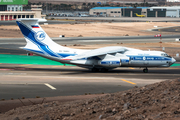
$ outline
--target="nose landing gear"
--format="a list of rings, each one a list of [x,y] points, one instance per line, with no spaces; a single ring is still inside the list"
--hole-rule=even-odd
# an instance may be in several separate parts
[[[144,73],[148,73],[148,71],[147,67],[144,69],[143,70]]]

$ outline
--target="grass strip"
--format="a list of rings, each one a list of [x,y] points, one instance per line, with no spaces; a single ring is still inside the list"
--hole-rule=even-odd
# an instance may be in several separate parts
[[[62,65],[60,66],[65,65],[59,62],[54,61],[44,58],[40,56],[32,56],[18,55],[14,55],[0,54],[0,63],[4,63],[15,64],[29,64],[44,65]],[[72,66],[74,65],[65,64],[68,66]]]

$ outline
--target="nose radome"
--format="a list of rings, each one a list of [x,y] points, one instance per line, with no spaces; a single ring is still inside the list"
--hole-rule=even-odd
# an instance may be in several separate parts
[[[175,63],[176,61],[173,57],[172,59],[172,63]]]

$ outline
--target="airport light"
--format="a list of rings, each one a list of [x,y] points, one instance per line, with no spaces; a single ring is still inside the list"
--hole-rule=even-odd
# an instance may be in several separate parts
[[[47,0],[46,1],[46,16],[47,14]]]
[[[160,45],[160,49],[161,47],[162,49],[164,51],[166,49],[164,47],[162,48],[162,37],[161,33],[161,29],[158,29],[159,32],[160,30],[160,34],[153,36],[156,37],[160,37],[160,43],[159,41]],[[156,28],[158,28],[158,26],[153,26]]]
[[[124,15],[125,12],[124,5],[124,0],[123,1],[123,17],[125,17],[125,13]]]

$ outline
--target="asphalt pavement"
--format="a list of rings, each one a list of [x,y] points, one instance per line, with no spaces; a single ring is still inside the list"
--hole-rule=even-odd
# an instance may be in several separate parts
[[[83,21],[83,20],[88,22],[90,20],[94,21],[107,22],[180,22],[180,19],[179,18],[165,17],[132,17],[134,18],[130,17],[59,17],[51,16],[53,17],[48,17],[48,19],[52,19],[50,18],[57,19],[64,19],[71,20],[75,20],[79,21],[77,20]]]
[[[120,68],[112,70],[107,73],[93,73],[86,69],[81,68],[74,66],[59,66],[25,65],[1,64],[0,67],[0,100],[3,99],[7,100],[12,98],[16,99],[24,97],[27,98],[43,97],[64,96],[78,95],[93,94],[97,94],[110,93],[127,90],[133,88],[135,85],[140,87],[149,84],[166,80],[180,77],[180,67],[160,68],[153,68],[149,69],[149,73],[143,73],[142,69],[136,68]]]
[[[47,22],[45,22],[45,23],[52,24],[69,24],[73,23],[80,24],[85,22],[80,22],[76,21],[78,22],[74,21],[62,20],[47,20]],[[15,20],[11,21],[0,21],[0,25],[17,25]],[[45,24],[41,22],[39,23],[40,25]]]
[[[149,36],[119,36],[115,37],[113,36],[111,37],[65,37],[59,38],[61,37],[56,38],[52,38],[52,40],[60,44],[72,45],[77,44],[87,45],[92,44],[106,44],[123,43],[153,43],[157,42],[156,43],[160,41],[160,39],[159,37]],[[26,44],[26,42],[24,38],[0,38],[0,44],[22,44],[22,45]],[[180,38],[180,35],[163,35],[162,37],[162,41],[165,42],[174,42],[176,38]]]

